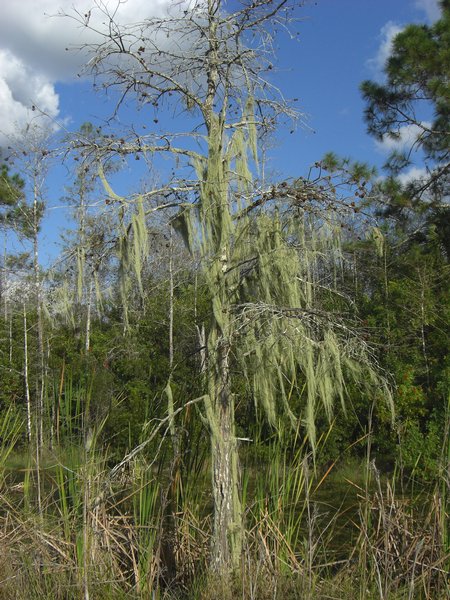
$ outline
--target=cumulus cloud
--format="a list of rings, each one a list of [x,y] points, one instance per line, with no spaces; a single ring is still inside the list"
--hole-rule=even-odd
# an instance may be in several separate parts
[[[425,180],[429,178],[429,174],[425,168],[415,167],[415,166],[402,173],[398,174],[398,179],[402,185],[407,185],[414,181],[421,180]]]
[[[431,123],[423,121],[422,126],[411,124],[400,128],[396,137],[392,137],[388,135],[384,135],[382,141],[376,141],[375,144],[380,151],[384,153],[390,153],[394,151],[403,152],[401,151],[409,150],[418,139],[424,132],[424,128],[426,129],[431,127]]]
[[[378,50],[375,57],[369,59],[366,64],[373,73],[377,76],[381,75],[386,62],[392,52],[393,40],[404,28],[389,20],[382,28],[379,35],[380,43]]]
[[[415,5],[417,9],[424,11],[427,17],[430,22],[434,22],[440,18],[441,12],[438,0],[415,0]]]
[[[98,9],[92,9],[93,0],[79,0],[75,3],[68,0],[3,0],[2,5],[2,17],[0,21],[0,104],[2,108],[0,112],[0,146],[5,145],[9,137],[24,128],[35,114],[30,112],[31,106],[35,105],[54,119],[59,116],[59,101],[55,86],[56,82],[72,80],[85,62],[86,56],[79,52],[66,52],[65,47],[93,41],[94,34],[85,30],[73,19],[55,16],[62,12],[73,13],[74,4],[81,15],[90,14],[90,24],[100,27],[105,20],[105,15]],[[170,0],[133,0],[129,2],[121,3],[117,0],[106,0],[103,4],[117,11],[116,18],[122,22],[136,22],[152,16],[162,15],[165,9],[171,4]]]
[[[59,100],[52,82],[44,75],[37,72],[7,49],[0,49],[0,104],[3,108],[0,112],[0,142],[6,143],[7,139],[16,133],[17,127],[21,127],[33,120],[32,105],[37,104],[41,110],[53,118],[57,116],[59,111]]]
[[[378,50],[375,56],[366,61],[366,65],[373,73],[375,77],[380,78],[382,75],[384,66],[392,51],[393,39],[405,28],[397,24],[392,21],[388,21],[381,29],[379,35],[380,42]],[[427,19],[432,23],[441,18],[441,12],[439,0],[415,0],[415,8],[425,13]]]

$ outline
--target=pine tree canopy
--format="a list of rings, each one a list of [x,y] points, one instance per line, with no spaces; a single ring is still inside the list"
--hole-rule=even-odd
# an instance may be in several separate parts
[[[381,140],[401,140],[402,133],[406,133],[408,127],[414,134],[410,148],[405,148],[404,152],[395,151],[390,157],[387,165],[395,174],[409,165],[412,151],[422,150],[428,174],[426,181],[411,187],[412,196],[421,197],[426,189],[443,199],[449,192],[450,104],[450,0],[444,0],[441,4],[442,14],[440,20],[430,26],[414,24],[409,25],[394,38],[392,52],[384,67],[385,82],[381,84],[373,81],[364,81],[361,86],[362,95],[366,103],[365,116],[369,133]]]

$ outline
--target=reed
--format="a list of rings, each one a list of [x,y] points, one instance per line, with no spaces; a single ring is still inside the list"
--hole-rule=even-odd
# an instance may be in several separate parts
[[[416,497],[402,493],[409,485],[400,469],[389,477],[380,473],[372,456],[370,427],[365,434],[366,456],[352,482],[350,469],[340,471],[335,461],[324,468],[316,467],[305,442],[287,446],[279,436],[268,443],[256,440],[255,445],[267,445],[257,462],[242,458],[243,497],[245,508],[244,550],[239,569],[226,580],[219,580],[208,571],[211,543],[211,500],[209,493],[210,466],[203,443],[189,445],[186,432],[193,436],[200,428],[193,421],[183,420],[176,459],[167,449],[163,432],[155,447],[127,462],[120,471],[111,470],[112,456],[101,442],[102,422],[86,431],[78,425],[87,422],[88,391],[67,386],[58,424],[61,445],[42,454],[40,513],[37,501],[35,467],[32,454],[19,480],[6,466],[19,439],[20,423],[12,412],[2,423],[0,442],[1,491],[0,536],[0,592],[5,600],[63,599],[208,600],[241,598],[255,600],[325,599],[438,600],[448,597],[447,577],[449,562],[448,530],[449,450],[448,433],[443,447],[442,466],[435,487],[424,487]],[[338,483],[353,496],[351,507],[325,499],[336,492]],[[353,527],[356,533],[347,546],[339,548],[338,540],[344,527]],[[321,444],[326,444],[326,434],[318,442],[316,459],[319,465]]]

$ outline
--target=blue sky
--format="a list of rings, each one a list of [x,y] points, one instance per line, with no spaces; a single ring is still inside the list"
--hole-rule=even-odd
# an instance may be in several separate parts
[[[367,161],[380,167],[385,161],[388,144],[382,147],[367,135],[363,117],[364,106],[359,91],[359,84],[366,79],[382,78],[381,68],[388,49],[391,35],[410,22],[428,22],[429,16],[436,14],[430,9],[428,14],[421,7],[425,6],[432,7],[432,3],[417,3],[411,0],[322,0],[303,9],[309,16],[300,26],[301,36],[297,48],[285,47],[281,57],[283,62],[291,65],[291,72],[284,74],[282,86],[293,90],[293,94],[299,97],[301,106],[308,116],[307,122],[313,131],[307,129],[299,130],[293,138],[286,140],[286,164],[294,171],[297,163],[301,169],[331,150],[341,155],[348,155],[358,160]]]
[[[269,158],[268,169],[280,177],[305,175],[310,165],[330,150],[381,167],[392,143],[378,144],[366,134],[359,85],[364,79],[380,79],[383,61],[388,56],[391,37],[410,22],[430,23],[439,16],[438,0],[318,0],[307,2],[297,13],[301,20],[294,28],[300,33],[298,41],[291,41],[287,35],[279,37],[278,66],[275,81],[286,97],[299,99],[297,106],[305,115],[305,123],[292,134],[287,130],[280,130],[273,148],[268,149]],[[69,18],[47,17],[61,10],[69,12],[72,6],[79,7],[81,12],[87,11],[93,0],[2,0],[0,25],[0,145],[5,146],[36,115],[29,110],[33,103],[69,130],[76,130],[85,120],[100,124],[109,114],[113,105],[93,91],[89,81],[81,81],[76,76],[85,58],[78,53],[65,52],[64,47],[83,41],[82,33]],[[59,208],[64,191],[65,169],[57,169],[49,173],[48,184],[49,211],[42,234],[43,257],[46,263],[57,252],[58,230],[67,218],[67,212]],[[130,0],[120,8],[123,22],[142,19],[148,12],[159,13],[170,0]],[[127,118],[133,120],[132,109],[127,111]],[[412,133],[405,130],[405,140]],[[122,183],[128,179],[125,173]]]

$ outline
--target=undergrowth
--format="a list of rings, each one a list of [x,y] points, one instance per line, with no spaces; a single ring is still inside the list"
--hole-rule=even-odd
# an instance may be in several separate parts
[[[400,469],[389,475],[380,473],[366,438],[366,458],[359,463],[342,460],[322,465],[314,462],[305,444],[287,450],[278,440],[271,444],[263,461],[242,460],[244,546],[239,569],[220,577],[209,570],[212,502],[208,484],[210,466],[206,454],[199,448],[190,449],[188,470],[182,457],[152,450],[129,458],[120,469],[112,468],[109,455],[98,443],[98,435],[47,451],[40,461],[33,452],[14,455],[19,424],[13,417],[3,426],[0,453],[0,594],[1,600],[120,600],[208,600],[341,599],[379,600],[449,599],[449,481],[448,446],[443,449],[443,463],[435,483],[412,487]]]

